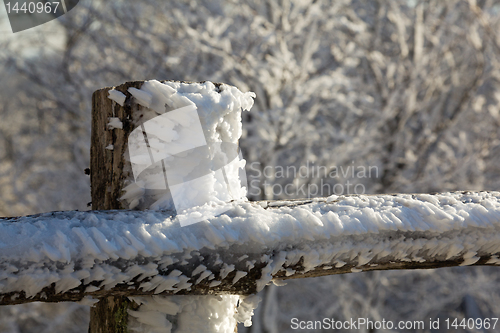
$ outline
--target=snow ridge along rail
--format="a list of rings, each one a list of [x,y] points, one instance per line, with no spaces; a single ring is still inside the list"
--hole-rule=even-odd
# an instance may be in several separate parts
[[[115,295],[198,295],[217,294],[248,295],[259,291],[273,280],[279,284],[278,280],[373,270],[431,268],[464,265],[500,265],[500,192],[452,192],[439,194],[358,195],[286,201],[265,201],[236,203],[225,213],[194,225],[181,227],[172,211],[135,211],[129,210],[52,212],[23,217],[0,218],[0,305],[41,301],[50,302],[82,300],[85,296],[100,297]]]

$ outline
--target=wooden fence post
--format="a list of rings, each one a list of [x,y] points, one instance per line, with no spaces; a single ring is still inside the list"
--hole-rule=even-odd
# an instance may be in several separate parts
[[[128,136],[133,129],[132,120],[133,113],[137,106],[130,101],[122,106],[108,98],[108,93],[112,88],[108,87],[95,91],[92,97],[91,160],[90,167],[92,210],[112,210],[125,208],[119,200],[124,184],[124,179],[129,176],[124,168],[128,162],[124,160]],[[124,296],[109,296],[101,299],[95,306],[91,308],[89,333],[127,333],[127,322],[128,318],[127,309],[133,304]],[[135,81],[126,83],[114,88],[129,97],[128,88],[132,87],[138,89],[142,86],[143,81]],[[119,118],[122,123],[122,128],[112,128],[108,126],[111,117]]]
[[[166,119],[170,125],[178,121],[182,128],[191,128],[188,132],[179,132],[183,138],[189,140],[194,138],[196,144],[191,147],[197,149],[201,141],[205,142],[205,147],[210,149],[201,153],[193,153],[190,157],[196,154],[193,167],[200,163],[197,157],[206,156],[208,151],[215,154],[218,146],[222,154],[214,156],[212,161],[221,161],[222,156],[226,157],[228,163],[235,160],[238,155],[237,140],[241,134],[239,128],[241,124],[239,115],[234,114],[244,108],[249,109],[253,103],[248,101],[254,93],[247,93],[248,97],[230,87],[221,88],[221,84],[215,84],[208,82],[203,85],[192,84],[202,90],[196,95],[202,95],[212,102],[215,92],[222,102],[214,102],[219,111],[206,106],[205,114],[198,114],[198,119],[188,119],[193,122],[185,126],[186,117],[191,118],[196,109],[189,99],[174,92],[174,88],[163,86],[158,89],[159,81],[147,81],[148,89],[153,89],[157,95],[151,95],[147,92],[138,90],[144,85],[144,81],[126,82],[118,87],[101,89],[93,93],[92,110],[91,162],[90,166],[92,210],[115,210],[138,207],[140,209],[149,208],[149,200],[156,194],[153,194],[138,206],[128,207],[120,198],[124,194],[123,190],[135,179],[134,168],[130,160],[128,141],[129,136],[137,127],[141,126],[149,155],[152,161],[154,148],[149,143],[158,139],[153,132],[152,137],[147,136],[145,127],[150,117],[159,118],[158,113],[162,115],[169,111],[189,112],[180,117],[174,112],[175,121]],[[128,309],[140,307],[123,296],[110,296],[100,299],[96,306],[91,309],[90,333],[116,333],[127,332],[128,318]],[[225,169],[221,168],[230,198],[237,199],[241,197],[238,193],[238,187],[228,181]],[[162,200],[170,195],[167,180],[169,168],[162,160],[164,185],[167,189]],[[211,196],[208,192],[203,192],[202,186],[207,186],[203,181],[195,185],[190,185],[199,193],[205,193],[202,199],[198,200],[198,204]],[[211,127],[222,125],[218,122],[229,111],[231,125],[225,124],[222,129]],[[176,97],[165,104],[161,101],[166,93]],[[150,102],[152,110],[148,114],[144,114],[145,104],[149,110]],[[182,172],[191,165],[176,166]],[[200,164],[196,170],[190,172],[195,173],[205,169]],[[181,90],[192,83],[182,82]],[[207,120],[206,128],[198,127]],[[109,95],[109,91],[114,89],[114,97]],[[228,299],[227,304],[233,304],[234,300]],[[217,117],[212,116],[218,112],[223,112]],[[226,141],[222,142],[222,136],[227,136]],[[196,180],[203,178],[198,173]],[[156,177],[153,182],[158,186]],[[153,190],[147,193],[158,193]],[[232,154],[225,155],[228,150]],[[160,131],[166,131],[163,126]],[[170,321],[176,322],[175,318]]]

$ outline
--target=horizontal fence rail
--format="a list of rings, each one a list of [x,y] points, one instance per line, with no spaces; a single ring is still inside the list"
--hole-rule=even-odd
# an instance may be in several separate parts
[[[189,294],[194,295],[221,294],[248,295],[259,291],[272,280],[279,284],[279,280],[374,270],[430,268],[464,265],[500,265],[500,192],[453,192],[437,194],[359,195],[284,201],[233,202],[225,213],[200,223],[182,227],[171,211],[137,211],[127,210],[54,212],[22,217],[0,218],[0,305],[42,301],[46,302],[79,301],[87,297]]]

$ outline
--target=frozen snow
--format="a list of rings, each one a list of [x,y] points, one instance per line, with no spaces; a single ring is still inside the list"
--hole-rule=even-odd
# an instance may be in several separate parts
[[[259,296],[250,296],[221,295],[217,296],[174,296],[130,297],[130,299],[141,305],[137,311],[129,310],[129,330],[145,333],[191,333],[195,332],[214,333],[233,333],[237,322],[243,322],[247,326],[251,326],[251,317],[260,300]],[[174,315],[176,320],[170,321]]]
[[[115,129],[113,128],[123,129],[123,124],[119,118],[117,117],[109,117],[109,120],[108,125],[107,123],[109,129]]]
[[[151,80],[143,83],[140,89],[130,88],[128,90],[139,107],[132,116],[135,128],[130,135],[125,159],[131,162],[133,178],[125,179],[123,200],[130,209],[174,209],[187,212],[178,216],[183,217],[187,220],[180,222],[186,225],[203,220],[207,215],[203,212],[211,211],[216,215],[224,211],[223,205],[218,213],[211,207],[235,200],[246,200],[246,180],[240,176],[245,164],[238,147],[238,140],[242,134],[241,111],[248,110],[252,107],[255,94],[251,92],[243,93],[234,87],[223,84],[217,86],[210,82],[196,83],[185,83],[169,81],[162,82]],[[189,210],[193,207],[197,207],[194,212]]]
[[[126,98],[126,95],[121,92],[114,89],[112,89],[108,91],[108,98],[114,101],[120,105],[121,106],[123,106],[124,103]]]
[[[0,219],[0,294],[25,291],[27,297],[35,296],[54,283],[56,292],[63,293],[84,284],[88,293],[112,288],[118,284],[141,283],[137,289],[154,293],[188,291],[195,285],[200,283],[213,288],[239,283],[254,269],[260,266],[261,277],[256,282],[258,291],[272,280],[317,269],[347,266],[351,272],[360,272],[363,267],[386,262],[421,262],[431,260],[463,260],[462,266],[474,264],[481,256],[490,257],[488,264],[500,265],[500,192],[455,192],[435,195],[419,194],[340,196],[333,198],[319,198],[309,202],[301,201],[283,202],[279,205],[244,202],[229,203],[227,212],[203,222],[184,227],[167,211],[119,211],[55,212],[11,219]],[[212,307],[219,306],[211,332],[225,332],[223,327],[233,327],[236,319],[249,325],[249,315],[227,316],[229,309],[234,309],[239,296],[202,296],[195,302],[191,296],[175,298],[154,298],[155,302],[172,302],[185,309],[180,312],[202,311],[206,323],[207,317],[206,308],[196,307],[197,303]],[[171,328],[175,332],[187,332],[193,328],[188,322],[173,329],[166,315],[171,307],[162,308],[151,305],[155,310],[142,306],[138,312],[131,313],[139,325],[151,326],[150,333]],[[143,302],[153,302],[150,297],[142,297]],[[91,298],[81,301],[85,304],[92,304]]]
[[[228,211],[207,221],[182,228],[170,212],[152,211],[122,211],[56,212],[17,218],[16,222],[6,219],[0,220],[0,294],[24,291],[29,298],[55,282],[56,291],[62,293],[84,284],[94,283],[98,288],[110,289],[118,284],[131,282],[136,276],[141,284],[138,289],[155,292],[189,290],[193,284],[206,283],[215,286],[217,282],[236,283],[258,265],[263,268],[261,279],[257,281],[259,291],[278,273],[288,276],[295,273],[291,268],[301,260],[305,272],[325,265],[339,267],[349,264],[356,272],[360,266],[372,264],[375,257],[377,262],[443,260],[464,257],[464,265],[474,264],[480,256],[500,254],[500,192],[460,193],[432,195],[414,195],[340,196],[333,201],[323,198],[307,204],[263,207],[252,203],[229,203]],[[183,262],[198,263],[197,269],[188,276],[176,269]],[[489,263],[498,264],[498,256],[494,256]],[[249,260],[239,260],[244,256]]]

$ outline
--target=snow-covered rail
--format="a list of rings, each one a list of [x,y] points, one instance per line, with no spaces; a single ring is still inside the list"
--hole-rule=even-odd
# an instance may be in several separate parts
[[[371,270],[429,268],[462,265],[500,265],[500,192],[452,192],[454,193],[344,196],[290,201],[269,201],[234,203],[227,212],[205,222],[181,227],[169,211],[133,211],[127,210],[54,212],[22,217],[0,218],[0,305],[40,301],[78,301],[90,296],[97,297],[116,295],[188,294],[193,295],[218,294],[245,295],[257,292],[273,279],[278,284],[280,279],[297,278]]]

